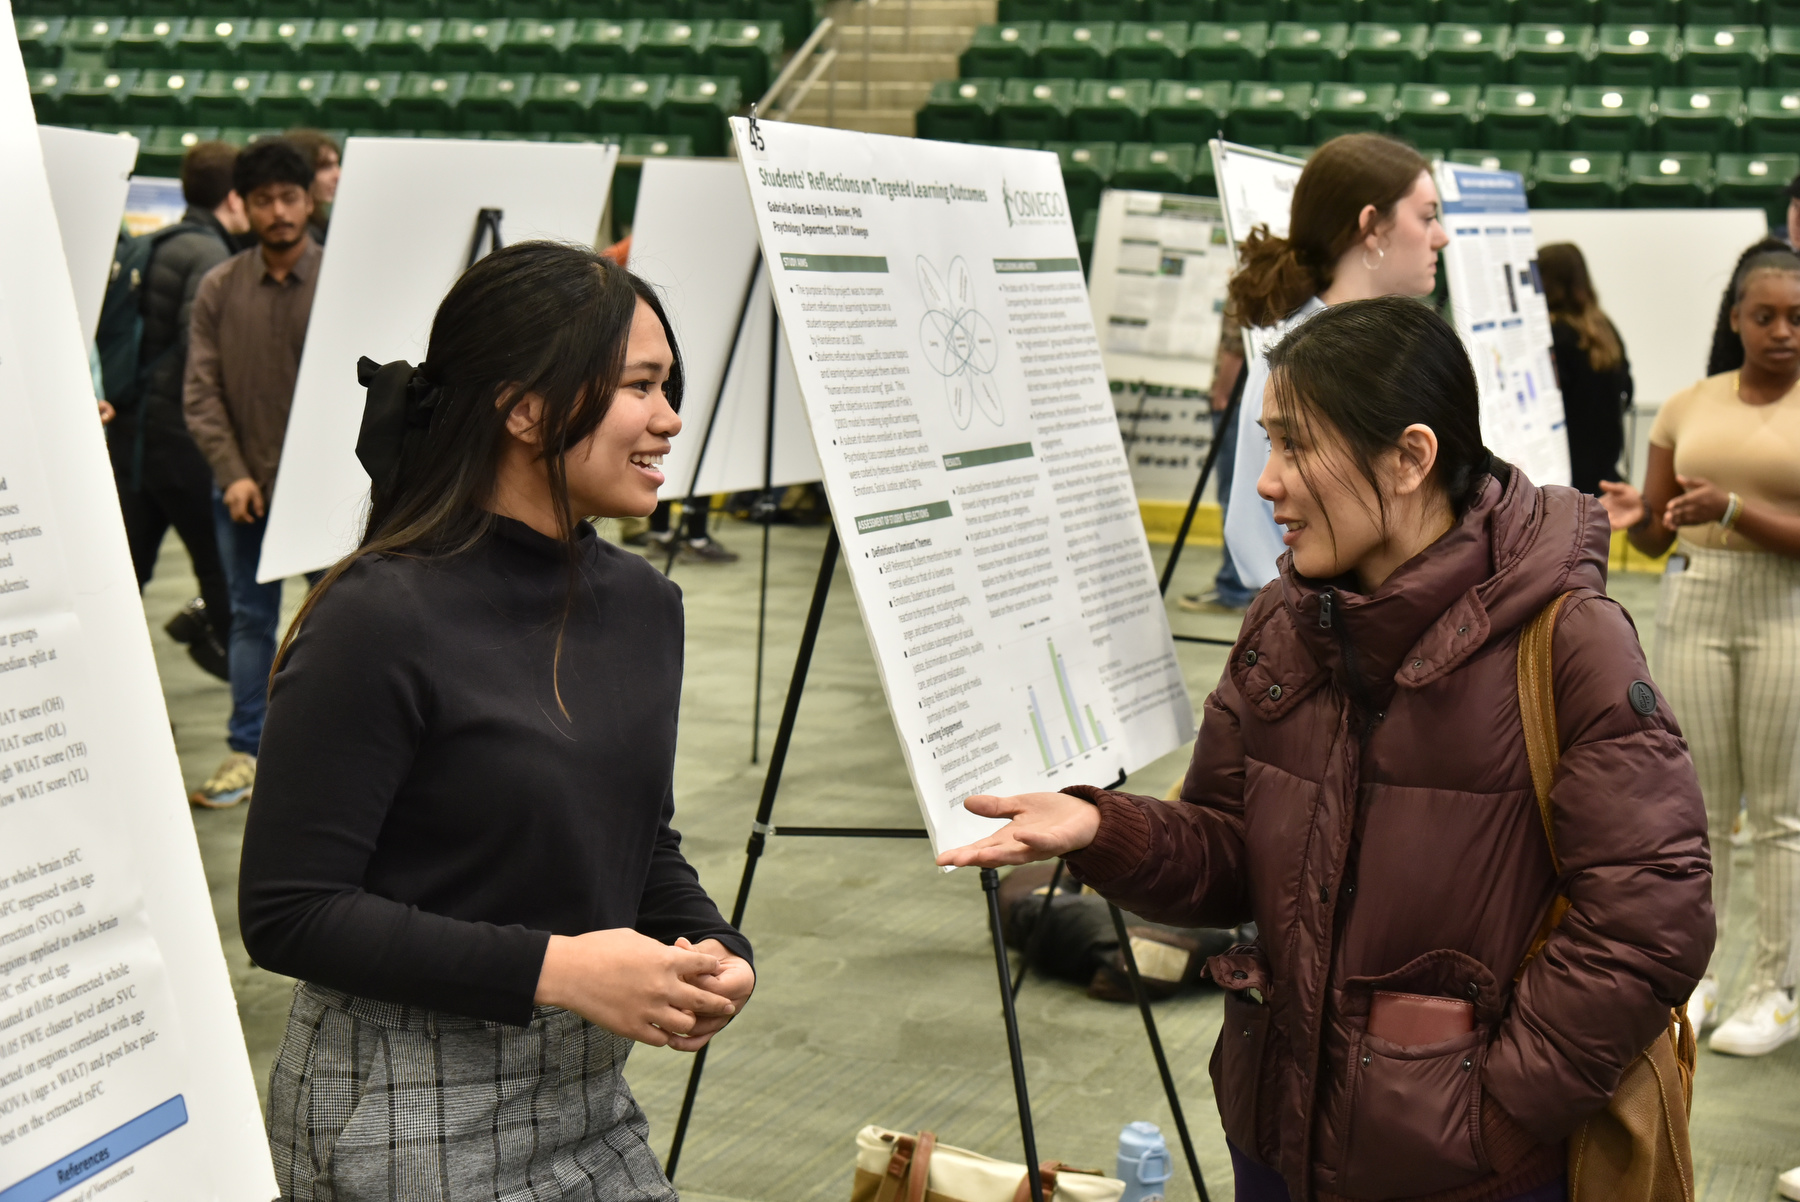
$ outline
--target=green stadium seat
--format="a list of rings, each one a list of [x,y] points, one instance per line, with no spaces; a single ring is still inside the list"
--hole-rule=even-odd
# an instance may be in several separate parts
[[[1197,150],[1192,144],[1163,145],[1144,143],[1125,143],[1120,146],[1110,183],[1113,189],[1176,193],[1186,192],[1195,173]]]
[[[1532,169],[1533,152],[1524,150],[1462,149],[1450,150],[1445,156],[1449,162],[1472,166],[1487,170],[1503,170],[1517,172],[1529,181]]]
[[[1713,199],[1716,206],[1722,208],[1760,208],[1766,212],[1772,229],[1780,229],[1784,225],[1789,202],[1785,185],[1800,174],[1800,153],[1761,155],[1723,153],[1716,156]]]
[[[1110,56],[1116,30],[1111,23],[1093,23],[1051,22],[1046,25],[1038,51],[1038,73],[1045,78],[1070,79],[1101,79],[1110,75]]]
[[[1441,23],[1433,29],[1428,72],[1431,82],[1439,84],[1484,85],[1502,81],[1510,48],[1510,28],[1504,25],[1488,24]]]
[[[1768,86],[1780,88],[1800,86],[1800,26],[1771,28],[1769,32],[1768,53],[1765,78]]]
[[[1211,21],[1215,19],[1215,0],[1147,0],[1145,8],[1146,19],[1153,22],[1167,22],[1174,21],[1186,23]]]
[[[594,132],[626,135],[656,133],[660,120],[660,113],[668,87],[668,78],[663,76],[613,75],[605,78],[594,99],[592,109]]]
[[[188,99],[188,117],[194,124],[244,127],[252,123],[256,102],[269,77],[267,72],[250,72],[212,71],[205,74]]]
[[[457,109],[468,84],[468,75],[464,73],[411,72],[404,75],[388,105],[389,115],[396,127],[420,130],[452,130],[458,123]]]
[[[562,69],[567,47],[573,39],[575,22],[569,19],[557,20],[520,18],[510,21],[506,35],[500,45],[498,57],[499,69],[506,73],[535,72],[555,72]]]
[[[1601,25],[1598,32],[1594,78],[1598,83],[1612,86],[1657,87],[1673,82],[1680,43],[1678,28],[1673,25]]]
[[[1362,18],[1364,22],[1380,25],[1399,26],[1434,23],[1440,19],[1436,0],[1364,0]]]
[[[759,19],[779,21],[782,26],[785,45],[799,47],[813,31],[823,13],[823,0],[757,0],[753,12],[749,14]]]
[[[684,135],[691,138],[696,155],[721,156],[727,152],[727,118],[745,104],[740,84],[735,77],[682,76],[671,79],[662,110],[663,132],[672,135]]]
[[[1006,24],[1068,20],[1073,14],[1072,0],[1000,0],[997,12],[998,22]]]
[[[218,139],[240,148],[244,147],[264,138],[279,137],[284,133],[283,129],[260,126],[226,126],[219,129]]]
[[[461,19],[479,22],[490,22],[504,18],[498,0],[438,0],[438,15],[446,21]],[[610,12],[613,6],[609,1],[607,7]]]
[[[534,20],[554,20],[560,16],[561,0],[496,0],[498,15],[509,20],[529,19]],[[655,6],[658,11],[653,14],[633,11],[628,15],[656,16],[682,18],[687,16],[688,4],[683,0],[681,4],[667,4]],[[652,6],[641,3],[626,3],[624,9],[648,8]]]
[[[1510,73],[1512,82],[1526,85],[1571,87],[1588,81],[1597,41],[1593,27],[1546,24],[1521,24],[1514,28]]]
[[[1744,95],[1742,89],[1734,87],[1711,88],[1665,87],[1657,92],[1657,120],[1652,130],[1654,147],[1659,151],[1736,151],[1742,148]]]
[[[1439,0],[1436,22],[1463,25],[1510,25],[1516,22],[1513,0]]]
[[[1144,19],[1143,0],[1074,0],[1073,15],[1080,23],[1116,22],[1138,22]]]
[[[1188,24],[1181,22],[1152,23],[1133,22],[1119,24],[1116,29],[1112,60],[1114,77],[1122,79],[1169,80],[1182,78],[1188,39]]]
[[[1145,115],[1151,103],[1153,82],[1142,79],[1124,80],[1085,80],[1079,84],[1068,121],[1069,139],[1080,142],[1112,142],[1141,141],[1145,136]]]
[[[465,129],[488,131],[517,129],[522,125],[521,106],[529,92],[532,80],[530,75],[486,72],[471,74],[458,109],[460,124]],[[658,76],[657,84],[664,82]]]
[[[383,73],[342,71],[336,73],[320,101],[320,118],[326,125],[380,129],[390,128],[386,104],[398,90],[400,73]]]
[[[66,19],[60,16],[27,15],[15,17],[15,31],[26,68],[54,68],[60,64],[62,53],[58,40]]]
[[[1761,27],[1739,26],[1732,27],[1688,25],[1683,32],[1683,48],[1679,66],[1682,84],[1704,87],[1725,86],[1750,87],[1761,83],[1767,52],[1767,35]]]
[[[312,26],[311,19],[273,18],[264,17],[252,21],[238,44],[238,60],[242,69],[270,71],[301,69],[305,61],[303,48]]]
[[[1355,24],[1363,19],[1363,0],[1290,0],[1289,20],[1306,25]]]
[[[1075,218],[1098,207],[1102,192],[1107,186],[1116,164],[1117,146],[1108,141],[1090,143],[1058,142],[1045,144],[1043,148],[1058,155],[1071,211]]]
[[[118,70],[99,68],[62,73],[64,79],[58,91],[57,111],[59,120],[67,124],[84,126],[120,122],[125,112],[124,100],[129,89],[134,86],[140,73],[133,69]]]
[[[1611,208],[1618,207],[1625,157],[1620,151],[1546,151],[1538,153],[1533,168],[1532,202],[1534,207],[1553,208]]]
[[[1229,24],[1263,23],[1270,24],[1288,19],[1290,15],[1290,6],[1287,0],[1216,0],[1217,20]]]
[[[1598,0],[1518,0],[1514,12],[1515,23],[1541,23],[1571,25],[1594,25],[1600,21]]]
[[[1627,160],[1623,201],[1628,208],[1682,208],[1706,206],[1710,200],[1712,177],[1712,156],[1704,152],[1659,151],[1652,153],[1632,153]]]
[[[318,102],[330,84],[332,76],[330,72],[276,72],[270,74],[257,100],[254,116],[259,124],[289,128],[314,126],[318,124]]]
[[[1391,83],[1375,84],[1345,83],[1334,82],[1319,85],[1311,121],[1311,132],[1314,143],[1321,144],[1340,135],[1360,132],[1387,133],[1391,124],[1399,86]]]
[[[1569,94],[1569,118],[1566,137],[1569,144],[1580,149],[1623,153],[1647,148],[1649,139],[1648,129],[1654,110],[1654,91],[1647,87],[1609,87],[1595,85],[1572,88]]]
[[[356,70],[362,68],[364,49],[375,33],[376,21],[366,19],[343,20],[335,18],[323,18],[314,22],[300,47],[306,66],[312,70]]]
[[[1273,145],[1303,142],[1306,137],[1314,86],[1308,83],[1268,83],[1247,81],[1237,83],[1232,94],[1231,111],[1226,117],[1226,128],[1230,140],[1251,145]]]
[[[1701,24],[1776,26],[1800,24],[1800,3],[1791,0],[1736,0],[1681,0],[1682,19],[1686,22]]]
[[[1345,62],[1345,75],[1349,81],[1362,84],[1415,82],[1423,78],[1429,50],[1430,27],[1422,23],[1399,25],[1362,23],[1352,29]]]
[[[76,71],[53,68],[39,68],[28,72],[31,99],[37,124],[63,124],[60,108],[61,93],[76,75]]]
[[[648,75],[683,75],[698,73],[713,25],[708,21],[650,20],[646,22],[636,53],[636,71]]]
[[[1077,81],[1070,79],[1015,79],[1004,82],[994,117],[993,136],[1004,139],[1029,139],[1039,141],[1067,140],[1067,116],[1074,103]]]
[[[180,125],[155,127],[148,139],[141,142],[133,173],[153,177],[178,178],[183,160],[188,150],[201,142],[216,140],[221,132],[217,127],[191,127]]]
[[[219,17],[197,17],[187,22],[172,51],[175,64],[187,70],[212,69],[230,69],[236,65],[238,43],[248,30],[249,22],[245,20]]]
[[[1750,89],[1746,98],[1746,146],[1752,154],[1800,153],[1800,86],[1786,89],[1774,88]]]
[[[128,124],[159,125],[181,125],[190,123],[187,102],[202,80],[203,72],[178,69],[142,71],[133,85],[125,91],[122,99],[121,120]]]
[[[695,19],[714,20],[731,20],[755,17],[754,4],[748,0],[692,0],[687,13]],[[610,11],[614,6],[606,0],[587,0],[588,4],[596,10],[592,15],[605,15],[600,10]],[[576,15],[569,11],[569,0],[564,0],[564,15]]]
[[[373,21],[379,18],[379,0],[314,0],[313,11],[316,16],[326,19],[364,21]]]
[[[621,21],[608,18],[579,19],[565,53],[565,63],[569,71],[578,74],[600,74],[631,73],[643,27],[642,21]]]
[[[176,16],[145,16],[129,19],[117,40],[113,43],[109,60],[112,66],[157,69],[175,65],[175,44],[187,24],[187,18]],[[45,25],[42,19],[21,18],[15,24],[25,24],[29,19]],[[25,42],[21,39],[21,53],[27,53],[28,66],[30,61]]]
[[[1158,83],[1153,92],[1150,107],[1145,116],[1145,126],[1149,139],[1154,143],[1200,143],[1223,134],[1225,116],[1230,110],[1232,84],[1225,81],[1205,83],[1169,80]]]
[[[435,63],[434,53],[435,45],[442,32],[442,21],[437,19],[410,20],[395,18],[386,18],[379,22],[373,36],[364,49],[364,65],[367,70],[383,72],[428,72]]]
[[[984,25],[976,29],[969,44],[959,57],[959,71],[963,78],[1024,78],[1037,76],[1036,56],[1042,37],[1041,22],[1029,21],[1009,24]]]
[[[773,65],[783,56],[784,40],[779,24],[765,21],[726,20],[715,22],[703,58],[704,72],[715,77],[729,76],[737,79],[746,99],[762,97],[772,79]]]
[[[526,128],[531,131],[554,132],[588,131],[592,126],[591,105],[601,83],[601,77],[596,75],[539,74],[535,76],[529,93],[522,107]]]
[[[1486,149],[1535,151],[1561,148],[1563,143],[1564,108],[1567,92],[1563,87],[1503,84],[1490,86],[1484,91],[1480,141]]]
[[[993,136],[995,110],[999,101],[1001,82],[996,79],[974,80],[946,80],[934,81],[925,104],[915,117],[917,136],[931,140],[957,142],[979,142]]]
[[[1261,79],[1268,38],[1268,25],[1261,23],[1231,25],[1220,23],[1198,23],[1191,26],[1185,63],[1187,78],[1202,81],[1241,81]]]
[[[1395,136],[1423,150],[1447,150],[1476,143],[1475,132],[1480,113],[1481,87],[1473,84],[1444,85],[1434,84],[1408,84],[1400,89],[1393,132]]]
[[[444,73],[468,73],[493,72],[498,64],[500,46],[506,35],[509,24],[503,20],[460,18],[446,18],[434,49],[434,70]]]
[[[1680,0],[1600,0],[1598,21],[1610,24],[1657,24],[1678,23],[1680,19]]]
[[[57,43],[61,53],[60,61],[67,62],[70,55],[81,55],[101,59],[109,58],[114,45],[122,35],[126,25],[124,18],[113,16],[71,16],[62,26]]]
[[[441,7],[438,0],[381,0],[381,14],[383,18],[416,21],[442,18]]]
[[[1296,22],[1282,22],[1273,26],[1265,59],[1265,73],[1270,81],[1319,83],[1341,79],[1349,36],[1349,26],[1345,24],[1307,25]]]

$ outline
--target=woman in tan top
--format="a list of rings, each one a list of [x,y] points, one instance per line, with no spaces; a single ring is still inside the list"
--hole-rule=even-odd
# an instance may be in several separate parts
[[[1800,913],[1800,386],[1800,257],[1785,249],[1750,256],[1736,273],[1731,321],[1747,354],[1742,370],[1709,377],[1667,400],[1651,430],[1645,490],[1603,481],[1603,499],[1615,529],[1626,529],[1632,545],[1653,557],[1680,543],[1665,573],[1657,623],[1655,673],[1685,731],[1707,804],[1715,908],[1723,928],[1731,874],[1730,835],[1742,797],[1752,840],[1758,909],[1757,943],[1750,986],[1735,1012],[1712,1034],[1712,1050],[1739,1055],[1763,1055],[1800,1035],[1793,944]],[[1717,1021],[1720,985],[1709,973],[1688,1004],[1697,1031]]]

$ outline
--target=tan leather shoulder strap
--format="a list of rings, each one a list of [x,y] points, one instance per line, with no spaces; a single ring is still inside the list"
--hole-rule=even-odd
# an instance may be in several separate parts
[[[1562,865],[1557,846],[1550,798],[1560,754],[1553,685],[1553,642],[1555,625],[1561,609],[1572,593],[1561,594],[1545,607],[1524,630],[1519,641],[1517,667],[1519,703],[1526,746],[1538,807],[1554,867],[1560,877]]]
[[[929,1181],[930,1164],[935,1147],[935,1134],[928,1130],[919,1132],[916,1151],[913,1157],[907,1191],[907,1202],[925,1202]]]

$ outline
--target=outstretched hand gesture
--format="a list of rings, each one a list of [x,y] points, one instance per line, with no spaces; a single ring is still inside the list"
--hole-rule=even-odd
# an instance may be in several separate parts
[[[1012,819],[1005,827],[974,843],[944,852],[936,859],[939,866],[974,866],[988,868],[1053,859],[1089,846],[1099,828],[1099,810],[1094,804],[1063,793],[1030,793],[1006,797],[974,794],[963,803],[970,812],[983,816]]]

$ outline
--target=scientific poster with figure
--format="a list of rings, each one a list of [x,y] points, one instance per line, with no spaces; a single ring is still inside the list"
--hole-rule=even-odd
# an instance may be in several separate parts
[[[0,154],[10,166],[0,197],[0,223],[16,235],[0,240],[0,1199],[9,1202],[101,1197],[129,1202],[265,1202],[276,1193],[259,1108],[122,526],[87,365],[86,350],[17,42],[9,24],[0,39]]]
[[[1193,717],[1142,528],[1086,293],[1056,156],[1042,152],[947,144],[807,126],[733,119],[734,136],[851,579],[934,848],[956,847],[998,827],[961,807],[970,794],[1051,790],[1078,783],[1107,784],[1193,738]]]

